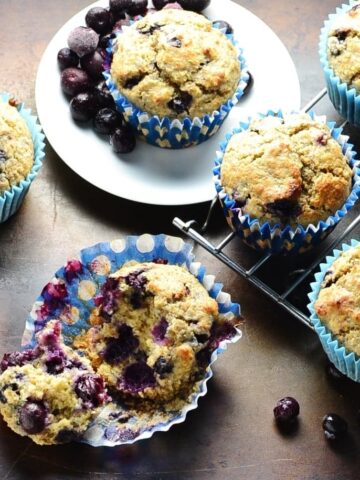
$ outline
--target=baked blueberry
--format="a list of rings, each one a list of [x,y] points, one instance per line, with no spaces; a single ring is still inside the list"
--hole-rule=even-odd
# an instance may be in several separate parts
[[[190,106],[193,99],[193,98],[189,93],[185,92],[180,92],[180,94],[173,98],[168,104],[169,108],[178,114],[181,114],[188,110]]]
[[[48,409],[42,401],[38,400],[33,400],[29,399],[21,408],[19,414],[19,422],[24,431],[29,434],[37,434],[41,433],[44,429],[46,425],[46,420],[48,413]]]

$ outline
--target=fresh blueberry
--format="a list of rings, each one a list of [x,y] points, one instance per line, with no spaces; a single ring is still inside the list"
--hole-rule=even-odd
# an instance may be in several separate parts
[[[336,440],[342,437],[346,434],[348,426],[345,420],[336,414],[331,413],[324,416],[322,422],[322,427],[324,431],[325,437],[329,440]]]
[[[213,26],[224,31],[225,34],[233,34],[234,32],[233,27],[227,22],[223,20],[217,20],[213,22]]]
[[[58,53],[57,58],[60,69],[63,70],[70,67],[77,67],[79,63],[79,58],[77,54],[68,48],[62,48]]]
[[[206,8],[210,5],[210,0],[177,0],[180,5],[186,10],[191,10],[196,12],[200,12]]]
[[[103,80],[96,85],[93,92],[96,98],[96,101],[98,109],[99,110],[103,108],[115,108],[115,102],[107,86],[105,81]]]
[[[105,108],[98,111],[94,119],[94,128],[96,132],[100,134],[109,135],[114,132],[117,127],[122,125],[124,121],[120,113],[113,109]]]
[[[79,93],[87,91],[91,88],[92,83],[90,78],[88,74],[84,71],[78,68],[70,67],[62,71],[61,78],[61,87],[64,93],[73,97]]]
[[[115,153],[129,153],[134,150],[136,144],[136,140],[135,135],[131,127],[125,124],[121,127],[117,128],[111,136],[110,143]]]
[[[87,55],[95,51],[98,45],[99,40],[99,36],[92,28],[80,26],[71,31],[68,37],[68,47],[72,50],[80,57]]]
[[[137,393],[142,391],[146,388],[153,387],[156,385],[156,382],[154,374],[154,370],[150,367],[144,362],[138,362],[129,365],[125,368],[123,378],[120,383],[120,386],[126,391],[130,393]]]
[[[89,75],[92,79],[98,81],[103,78],[104,64],[106,54],[105,50],[98,49],[88,55],[82,57],[80,61],[82,67]]]
[[[156,9],[159,10],[163,9],[163,8],[169,4],[173,4],[174,3],[173,0],[153,0],[153,4]]]
[[[36,434],[40,433],[45,429],[46,423],[46,419],[48,414],[48,410],[46,406],[43,401],[39,400],[33,400],[29,399],[21,408],[19,414],[19,422],[24,431],[30,434]]]
[[[96,33],[102,34],[106,33],[112,28],[110,12],[106,9],[101,7],[93,7],[86,13],[85,21],[88,27],[92,28]]]
[[[93,93],[89,92],[80,93],[73,98],[70,103],[70,110],[72,117],[75,121],[83,122],[87,122],[95,116],[97,106],[95,97]]]
[[[131,16],[142,15],[146,15],[148,0],[132,0],[126,10],[129,15]]]
[[[290,423],[294,421],[297,417],[299,415],[300,409],[299,403],[292,397],[285,397],[278,401],[273,411],[276,421],[282,424]]]

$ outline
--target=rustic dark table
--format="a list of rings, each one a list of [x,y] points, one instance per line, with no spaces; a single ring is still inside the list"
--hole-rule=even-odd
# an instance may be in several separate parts
[[[130,447],[96,449],[79,444],[39,448],[29,440],[15,435],[0,421],[0,478],[5,479],[135,479],[139,478],[159,480],[202,479],[270,480],[275,479],[342,480],[359,478],[360,427],[357,422],[360,394],[358,386],[350,382],[336,387],[325,376],[326,359],[315,334],[278,308],[234,273],[200,248],[196,248],[198,259],[220,278],[234,298],[241,303],[246,322],[243,327],[243,339],[220,358],[215,367],[215,378],[211,381],[208,395],[200,401],[200,407],[189,415],[186,423]],[[18,214],[0,227],[0,354],[19,347],[25,318],[35,298],[56,269],[85,246],[129,234],[156,233],[179,234],[171,223],[174,216],[188,218],[204,218],[208,204],[178,208],[147,206],[116,198],[91,186],[71,171],[48,145],[46,161],[25,202]],[[0,0],[0,35],[1,91],[9,91],[35,109],[34,90],[37,67],[45,47],[59,27],[70,17],[88,4],[90,0]],[[328,13],[334,10],[339,0],[303,0],[299,2],[284,0],[236,0],[265,21],[278,34],[293,56],[301,81],[303,106],[324,86],[317,50],[319,30]],[[296,397],[302,406],[298,428],[287,434],[280,433],[273,422],[272,409],[277,400],[287,394]],[[337,412],[349,421],[350,435],[338,445],[332,446],[325,441],[321,427],[321,418],[327,412]],[[287,283],[287,278],[280,275],[283,269],[301,266],[308,257],[294,263],[277,259],[264,269],[263,275],[275,283]],[[217,212],[212,220],[209,235],[216,242],[228,232],[221,213]],[[255,256],[237,241],[230,248],[231,254],[245,261]],[[334,111],[328,102],[322,101],[316,110],[334,117]],[[360,131],[352,130],[352,141],[360,145]],[[296,295],[304,302],[308,284]],[[358,208],[348,218],[353,218]]]

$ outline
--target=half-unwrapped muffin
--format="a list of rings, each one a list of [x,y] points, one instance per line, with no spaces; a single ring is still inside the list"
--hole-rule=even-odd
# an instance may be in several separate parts
[[[70,348],[63,344],[60,333],[61,329],[60,321],[50,321],[46,326],[37,336],[37,346],[33,349],[29,349],[4,355],[0,365],[0,412],[11,429],[23,436],[29,436],[34,442],[42,445],[67,442],[78,439],[85,431],[108,399],[103,379],[93,371],[88,360],[82,358]]]
[[[221,147],[214,173],[216,185],[230,224],[248,244],[258,249],[276,253],[301,252],[311,247],[327,235],[357,198],[359,189],[357,175],[353,170],[355,165],[350,146],[345,143],[346,138],[340,135],[339,129],[334,129],[334,124],[327,125],[323,118],[297,113],[283,115],[280,111],[277,115],[272,112],[252,119],[234,132]]]

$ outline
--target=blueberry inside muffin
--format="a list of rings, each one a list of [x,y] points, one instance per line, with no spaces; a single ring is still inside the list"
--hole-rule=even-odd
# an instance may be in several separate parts
[[[313,119],[308,114],[290,114],[283,117],[271,116],[253,120],[247,129],[232,136],[225,151],[221,168],[221,183],[228,196],[234,200],[237,207],[245,214],[264,223],[296,226],[301,225],[317,224],[320,220],[325,220],[343,206],[350,193],[352,184],[352,171],[339,143],[331,135],[329,127],[325,124]]]
[[[124,399],[147,400],[159,403],[171,400],[182,395],[187,396],[208,365],[211,354],[221,340],[232,337],[235,333],[233,324],[220,318],[216,301],[210,297],[203,285],[183,267],[158,263],[138,263],[130,262],[108,278],[97,300],[98,308],[92,319],[93,326],[86,332],[75,340],[74,346],[82,350],[90,359],[94,368],[106,381],[110,388]]]
[[[88,360],[81,357],[62,343],[60,321],[50,321],[42,331],[37,334],[38,345],[33,349],[5,354],[0,365],[1,372],[0,379],[0,411],[10,428],[22,436],[28,436],[35,442],[39,444],[46,444],[63,443],[78,439],[99,412],[101,408],[109,399],[103,379],[99,375],[95,374]]]
[[[208,20],[204,16],[184,10],[169,9],[154,13],[137,22],[117,37],[115,50],[111,67],[111,76],[119,91],[136,106],[152,115],[165,116],[172,118],[199,117],[212,113],[233,96],[240,80],[240,64],[237,51],[229,39]]]

